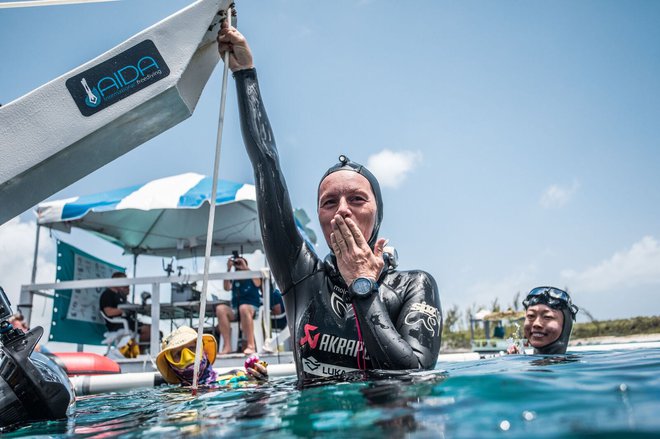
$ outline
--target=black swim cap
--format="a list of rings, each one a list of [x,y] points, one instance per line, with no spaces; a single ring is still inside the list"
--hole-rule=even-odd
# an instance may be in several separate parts
[[[367,168],[360,164],[352,161],[345,155],[339,155],[339,162],[328,169],[320,180],[317,191],[317,208],[318,208],[320,185],[327,176],[335,172],[344,170],[353,171],[363,176],[369,181],[371,188],[376,200],[377,210],[377,216],[371,236],[369,240],[368,245],[373,249],[378,238],[378,234],[383,215],[383,203],[379,184],[377,179]]]
[[[543,304],[561,312],[563,316],[563,322],[562,331],[558,339],[547,345],[533,350],[535,354],[551,355],[558,354],[565,354],[567,349],[574,321],[579,308],[573,304],[568,293],[560,289],[552,287],[539,287],[531,289],[523,303],[525,309],[532,305]]]

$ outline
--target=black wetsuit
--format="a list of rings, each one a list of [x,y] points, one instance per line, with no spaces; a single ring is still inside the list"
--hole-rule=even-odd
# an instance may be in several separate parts
[[[436,284],[432,276],[422,271],[396,271],[390,267],[379,278],[379,292],[364,300],[355,300],[353,304],[345,298],[347,287],[336,268],[332,257],[321,260],[302,238],[297,229],[287,188],[280,166],[274,138],[260,94],[255,69],[235,72],[243,138],[254,169],[258,208],[265,252],[275,279],[282,291],[288,320],[294,343],[294,356],[299,379],[340,375],[358,369],[358,355],[361,363],[362,355],[355,318],[356,311],[366,352],[366,368],[395,369],[435,368],[441,341],[442,320],[439,296]]]

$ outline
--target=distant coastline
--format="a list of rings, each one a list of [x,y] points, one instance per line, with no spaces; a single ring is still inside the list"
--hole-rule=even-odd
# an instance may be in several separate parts
[[[602,336],[574,339],[569,342],[569,346],[594,345],[606,344],[625,343],[650,342],[660,341],[660,331],[659,333],[643,334],[637,334],[621,336]]]
[[[589,322],[582,322],[578,321],[574,326],[572,336],[572,342],[583,339],[597,339],[611,337],[621,339],[627,337],[660,334],[660,316],[640,316],[632,318],[602,321],[593,320]]]
[[[641,342],[651,342],[660,341],[660,316],[641,316],[626,319],[580,322],[575,323],[569,345],[573,346]],[[446,320],[443,332],[443,343],[441,352],[445,353],[460,352],[468,352],[472,350],[470,329],[462,329],[451,331]],[[474,327],[473,338],[478,339],[486,338],[483,326]],[[505,338],[515,334],[517,329],[514,324],[505,323]]]

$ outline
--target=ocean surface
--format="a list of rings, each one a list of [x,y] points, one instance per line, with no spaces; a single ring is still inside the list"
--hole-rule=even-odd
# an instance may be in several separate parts
[[[33,423],[2,435],[9,438],[30,436],[103,438],[108,437],[198,437],[285,438],[289,437],[444,438],[623,438],[660,437],[660,349],[640,349],[624,351],[594,352],[558,357],[514,355],[476,361],[439,364],[436,371],[389,376],[376,373],[365,377],[360,374],[348,382],[336,382],[298,390],[295,378],[279,378],[259,387],[205,390],[194,397],[188,389],[170,386],[83,397],[78,398],[74,412],[67,421]]]

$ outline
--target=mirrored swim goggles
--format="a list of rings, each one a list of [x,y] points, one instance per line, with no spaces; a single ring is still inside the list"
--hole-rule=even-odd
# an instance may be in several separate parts
[[[566,291],[553,287],[544,286],[542,287],[533,288],[528,294],[525,300],[522,302],[525,309],[536,304],[546,304],[552,308],[558,309],[563,308],[567,308],[574,318],[579,309],[577,306],[573,304],[569,295]]]
[[[187,347],[181,349],[178,361],[174,358],[173,354],[173,350],[170,350],[165,353],[165,356],[168,362],[174,367],[179,369],[183,369],[195,361],[195,352]]]

